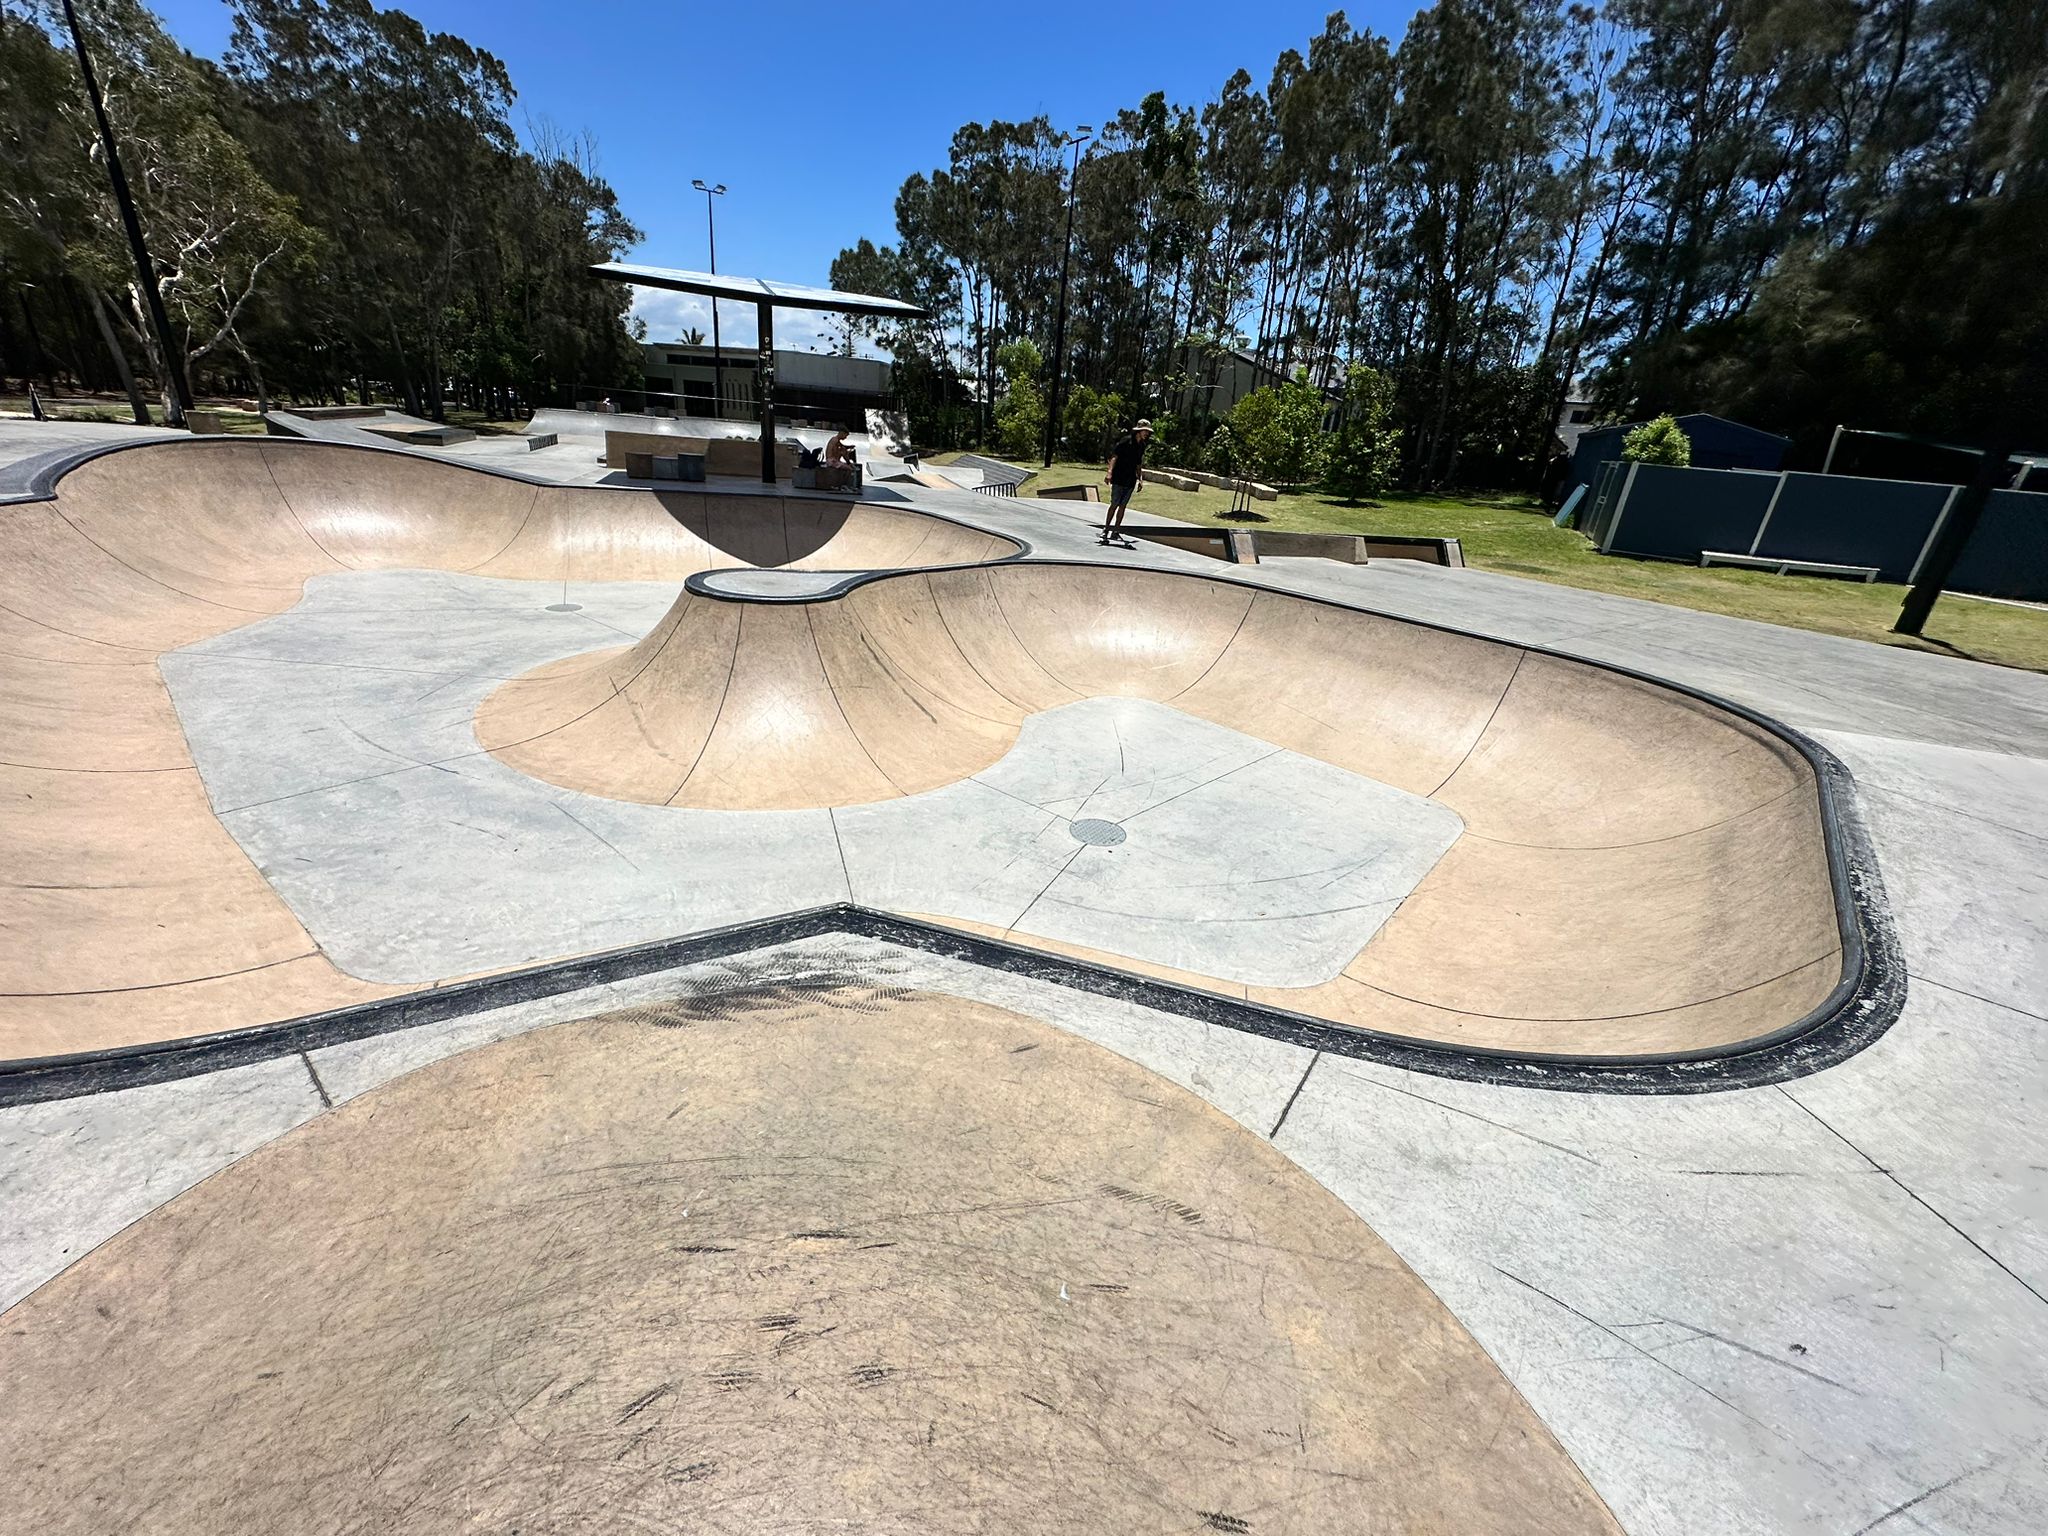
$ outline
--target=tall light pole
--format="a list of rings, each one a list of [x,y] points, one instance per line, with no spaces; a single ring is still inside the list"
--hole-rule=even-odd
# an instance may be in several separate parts
[[[150,319],[158,339],[165,373],[167,426],[184,426],[183,414],[192,404],[162,298],[155,268],[150,258],[76,12],[72,0],[64,0],[64,12],[79,61],[84,86],[93,110],[114,198],[121,216]]]
[[[1074,146],[1074,157],[1068,192],[1065,233],[1053,349],[1043,463],[1048,468],[1052,465],[1059,422],[1065,328],[1074,213],[1083,145],[1092,137],[1092,125],[1080,125],[1076,130],[1062,136],[1058,147]]]
[[[722,419],[722,351],[717,300],[715,296],[710,300],[714,348],[714,371],[713,406],[715,419]],[[707,228],[711,274],[716,275],[715,219],[713,213],[715,196],[724,194],[727,190],[724,184],[709,185],[699,178],[691,183],[695,189],[705,193],[707,200]]]

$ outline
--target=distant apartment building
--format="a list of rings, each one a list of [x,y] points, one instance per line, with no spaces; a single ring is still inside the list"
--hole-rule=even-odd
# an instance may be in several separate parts
[[[812,422],[865,430],[865,411],[890,407],[892,385],[890,364],[883,360],[777,349],[775,353],[775,403],[778,414],[792,422]],[[751,345],[725,345],[722,360],[722,392],[714,386],[714,349],[708,344],[669,342],[643,344],[643,368],[648,392],[675,396],[676,414],[746,419],[756,414],[756,355]],[[722,393],[723,411],[713,411],[713,401]]]

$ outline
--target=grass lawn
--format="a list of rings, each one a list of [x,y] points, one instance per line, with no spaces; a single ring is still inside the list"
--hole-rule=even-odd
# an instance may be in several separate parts
[[[119,395],[43,397],[41,401],[45,415],[53,420],[135,424],[132,411],[125,396]],[[261,418],[251,404],[236,400],[200,399],[193,408],[218,412],[224,428],[228,433],[261,434],[265,431]],[[31,415],[27,395],[0,395],[0,414]],[[152,425],[164,425],[162,407],[153,399],[148,402]]]
[[[1252,504],[1268,521],[1237,525],[1221,516],[1230,506],[1229,492],[1205,486],[1189,493],[1146,483],[1132,503],[1133,522],[1156,516],[1203,524],[1323,532],[1411,534],[1459,538],[1467,563],[1477,568],[1793,627],[2039,671],[2048,671],[2048,608],[2012,606],[1948,594],[1939,601],[1919,642],[1889,633],[1906,590],[1901,586],[1681,565],[1597,554],[1582,534],[1555,528],[1533,498],[1505,492],[1441,496],[1389,493],[1378,506],[1350,506],[1321,494],[1284,495],[1277,501]],[[1027,497],[1040,487],[1100,483],[1102,465],[1062,462],[1018,488]]]

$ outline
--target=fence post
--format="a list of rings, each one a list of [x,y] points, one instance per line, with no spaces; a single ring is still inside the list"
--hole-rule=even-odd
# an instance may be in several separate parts
[[[1780,471],[1777,483],[1748,551],[1753,556],[1759,552],[1764,536],[1789,477],[1789,472]]]
[[[1599,551],[1604,554],[1610,552],[1622,521],[1640,463],[1632,461],[1629,465],[1613,515],[1609,523]]]
[[[1909,586],[1917,582],[1928,557],[1949,517],[1962,488],[1958,486],[1951,488],[1929,530],[1928,534],[1906,580]]]

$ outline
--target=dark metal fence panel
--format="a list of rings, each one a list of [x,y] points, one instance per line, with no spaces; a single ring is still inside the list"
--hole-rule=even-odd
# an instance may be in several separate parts
[[[1951,574],[1950,585],[1962,590],[1996,596],[2048,602],[2048,493],[2002,490],[1992,494],[1977,527]]]
[[[1606,547],[1613,552],[1698,563],[1702,551],[1748,553],[1777,486],[1777,477],[1731,470],[1688,469],[1646,464],[1631,465],[1635,472]]]
[[[1877,568],[1881,581],[1908,582],[1953,488],[1923,483],[1790,472],[1755,553],[1782,559]]]

